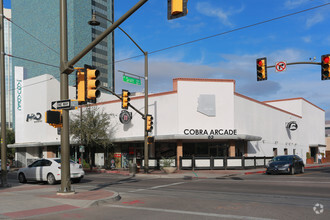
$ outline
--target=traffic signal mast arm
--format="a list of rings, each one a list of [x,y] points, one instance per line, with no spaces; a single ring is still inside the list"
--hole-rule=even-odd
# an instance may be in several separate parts
[[[286,63],[286,65],[290,65],[303,64],[308,64],[321,65],[321,62],[294,62],[290,63]],[[270,66],[267,66],[267,68],[273,68],[276,66],[274,65]]]
[[[123,101],[122,97],[121,97],[112,91],[104,87],[100,87],[100,89],[102,89],[106,91],[111,93],[112,94],[122,101]],[[146,118],[147,117],[132,105],[130,104],[128,105],[135,111],[143,117],[141,118],[145,120]]]

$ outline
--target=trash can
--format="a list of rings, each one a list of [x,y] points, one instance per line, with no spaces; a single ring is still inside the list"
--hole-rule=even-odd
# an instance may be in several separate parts
[[[130,163],[129,166],[129,173],[131,173],[136,174],[137,170],[137,165],[134,163]]]

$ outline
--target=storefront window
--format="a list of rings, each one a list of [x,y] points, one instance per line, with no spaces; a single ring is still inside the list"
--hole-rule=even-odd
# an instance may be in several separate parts
[[[195,155],[195,143],[184,143],[183,146],[183,156],[186,157],[190,157],[194,155]]]
[[[176,155],[176,143],[156,143],[156,158],[160,158],[164,157],[166,158],[175,157]]]
[[[208,150],[208,143],[197,143],[196,152],[196,156],[208,156],[209,151]]]

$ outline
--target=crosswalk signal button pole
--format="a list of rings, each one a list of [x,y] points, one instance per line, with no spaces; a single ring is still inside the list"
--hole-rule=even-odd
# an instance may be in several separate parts
[[[257,81],[260,81],[267,80],[267,61],[265,56],[264,58],[260,58],[256,60],[257,72]]]
[[[326,80],[330,79],[330,54],[326,54],[328,55],[322,55],[321,58],[321,70],[322,74],[321,76],[322,78],[320,79],[325,80]]]

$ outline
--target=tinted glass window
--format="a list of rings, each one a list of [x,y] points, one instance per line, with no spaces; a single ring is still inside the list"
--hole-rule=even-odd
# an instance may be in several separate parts
[[[31,166],[32,167],[37,167],[42,166],[42,160],[37,160],[39,161],[35,161]]]
[[[51,161],[47,160],[43,160],[42,162],[42,166],[49,166],[53,163]]]
[[[292,158],[294,157],[290,156],[279,156],[274,158],[273,157],[273,161],[292,161]]]

